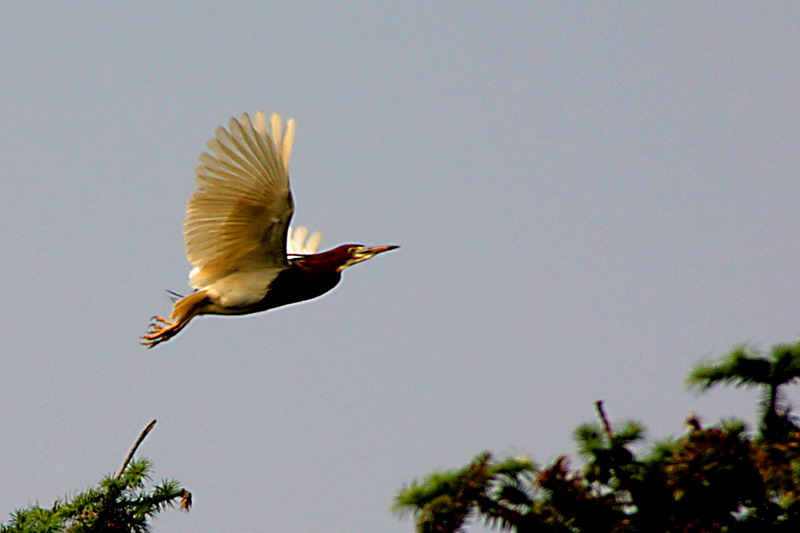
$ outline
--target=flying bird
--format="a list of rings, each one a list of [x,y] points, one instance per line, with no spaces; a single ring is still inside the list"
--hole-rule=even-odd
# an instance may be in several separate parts
[[[207,145],[211,153],[202,153],[196,172],[196,188],[188,202],[184,224],[184,241],[187,258],[193,267],[189,277],[189,285],[196,290],[187,296],[176,295],[170,318],[154,316],[141,343],[151,348],[174,337],[195,317],[201,315],[241,315],[259,312],[317,297],[333,289],[339,283],[343,269],[399,247],[395,245],[367,246],[349,243],[317,254],[321,234],[289,226],[294,210],[288,171],[295,127],[294,120],[288,120],[285,127],[279,114],[273,114],[268,124],[263,111],[250,118],[246,113],[238,120],[232,117],[227,128],[219,127]]]

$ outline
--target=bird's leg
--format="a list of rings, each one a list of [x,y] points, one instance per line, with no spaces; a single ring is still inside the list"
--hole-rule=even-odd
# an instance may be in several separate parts
[[[170,318],[171,320],[157,316],[152,317],[146,334],[141,337],[141,344],[151,349],[157,345],[170,339],[176,335],[196,316],[201,313],[202,307],[208,303],[208,298],[205,290],[201,290],[180,299],[175,302]]]

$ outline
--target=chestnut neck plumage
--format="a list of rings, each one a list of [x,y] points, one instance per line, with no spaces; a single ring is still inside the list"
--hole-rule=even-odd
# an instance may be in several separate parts
[[[298,256],[290,260],[291,266],[312,273],[316,272],[323,273],[339,273],[351,257],[349,250],[358,245],[350,244],[346,244],[327,251],[315,254],[303,255]]]

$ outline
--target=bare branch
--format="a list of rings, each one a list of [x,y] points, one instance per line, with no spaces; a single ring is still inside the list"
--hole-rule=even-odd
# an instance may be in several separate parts
[[[120,469],[116,475],[114,479],[119,479],[123,474],[134,455],[139,446],[156,424],[157,420],[153,419],[144,429],[141,433],[126,457]]]
[[[611,426],[604,409],[603,400],[596,401],[596,406],[598,413],[598,415],[603,425],[604,430],[609,441],[609,444],[613,443],[613,434]]]

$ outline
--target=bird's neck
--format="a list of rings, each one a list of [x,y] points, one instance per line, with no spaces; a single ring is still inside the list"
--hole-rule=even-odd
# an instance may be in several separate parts
[[[291,260],[291,264],[295,267],[307,272],[318,273],[336,273],[340,271],[340,268],[345,260],[338,249],[334,249],[316,254],[304,255]]]

